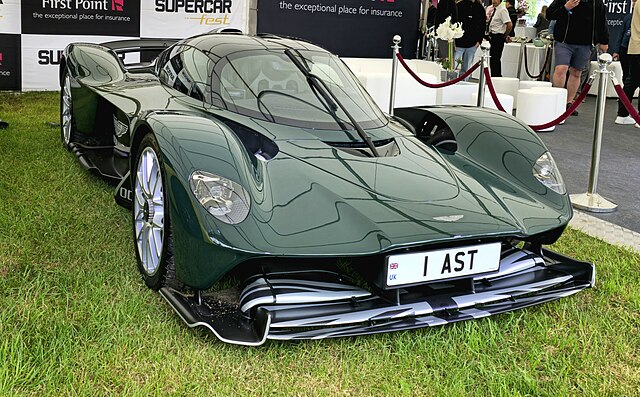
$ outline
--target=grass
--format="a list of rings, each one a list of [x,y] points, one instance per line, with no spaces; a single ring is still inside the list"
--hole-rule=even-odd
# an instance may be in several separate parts
[[[9,130],[0,130],[0,396],[192,395],[213,396],[248,395],[338,396],[400,395],[413,396],[529,396],[585,395],[623,396],[640,395],[640,256],[604,243],[569,229],[553,248],[579,259],[596,262],[598,275],[597,287],[556,302],[487,319],[429,329],[363,337],[291,343],[269,342],[261,348],[245,348],[221,343],[206,332],[188,329],[159,296],[145,288],[136,270],[128,213],[113,202],[113,188],[87,173],[60,144],[59,129],[46,123],[59,120],[57,93],[0,94],[0,117],[10,122]]]

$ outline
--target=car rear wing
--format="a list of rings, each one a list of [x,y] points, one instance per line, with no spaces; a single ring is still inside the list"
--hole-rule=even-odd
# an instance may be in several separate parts
[[[119,40],[101,43],[101,45],[114,51],[118,56],[127,70],[132,71],[132,69],[144,69],[153,66],[155,58],[165,49],[181,40],[179,39],[171,39],[141,38],[142,39]],[[132,54],[133,56],[127,58],[127,54]]]
[[[174,44],[181,39],[170,39],[140,38],[142,39],[123,40],[119,40],[101,43],[100,44],[113,50],[118,54],[123,53],[136,52],[148,50],[163,50],[169,46]]]

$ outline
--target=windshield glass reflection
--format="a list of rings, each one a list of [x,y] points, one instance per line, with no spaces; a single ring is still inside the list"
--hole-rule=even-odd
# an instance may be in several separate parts
[[[355,129],[345,112],[320,94],[284,52],[264,50],[265,51],[243,51],[235,53],[218,62],[215,68],[213,82],[213,92],[219,92],[219,96],[213,98],[214,103],[232,111],[273,122],[293,126],[323,129]],[[299,51],[310,72],[324,81],[329,90],[336,96],[357,123],[364,128],[375,128],[386,124],[386,118],[355,80],[350,72],[337,57],[323,52]]]

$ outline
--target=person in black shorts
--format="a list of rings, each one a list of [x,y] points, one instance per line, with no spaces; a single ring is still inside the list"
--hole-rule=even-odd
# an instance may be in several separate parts
[[[606,19],[606,10],[602,0],[554,0],[547,10],[547,19],[557,21],[554,30],[554,49],[556,65],[553,76],[553,87],[564,87],[566,82],[567,94],[567,108],[570,107],[579,87],[582,70],[589,61],[593,44],[599,44],[599,51],[607,52],[609,36]],[[570,74],[567,80],[567,70]],[[577,115],[577,110],[572,114]]]

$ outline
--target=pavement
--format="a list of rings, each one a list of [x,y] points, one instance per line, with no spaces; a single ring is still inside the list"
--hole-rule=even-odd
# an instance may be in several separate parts
[[[576,214],[570,225],[578,228],[593,236],[614,244],[626,246],[640,253],[640,129],[632,125],[614,125],[617,109],[617,99],[607,98],[605,108],[605,115],[599,168],[595,186],[598,194],[618,205],[617,211],[610,213],[596,213],[576,210]],[[594,131],[596,96],[588,96],[578,109],[579,116],[570,116],[564,124],[557,126],[553,132],[538,132],[540,138],[545,142],[557,163],[565,182],[569,194],[587,193],[589,184]]]

